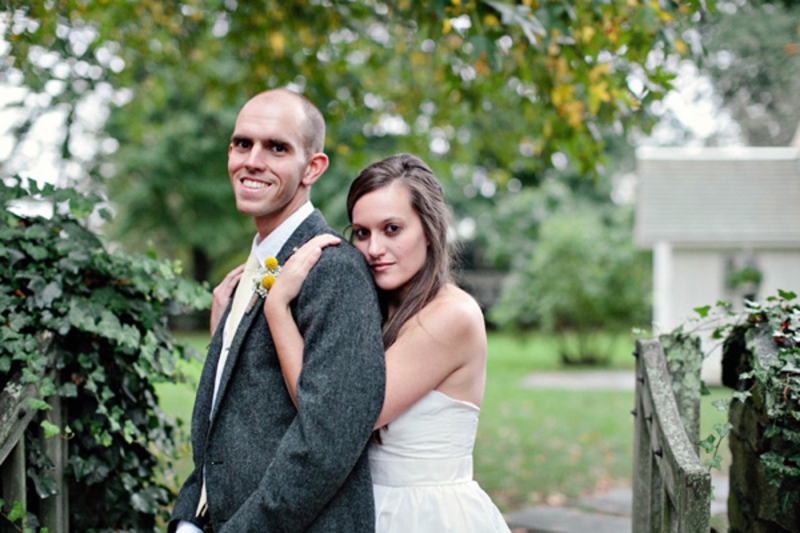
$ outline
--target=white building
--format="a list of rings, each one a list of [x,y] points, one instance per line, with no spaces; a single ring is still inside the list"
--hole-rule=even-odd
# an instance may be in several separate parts
[[[653,249],[653,320],[656,333],[669,331],[691,317],[698,317],[693,309],[723,301],[732,303],[735,309],[741,309],[744,298],[760,299],[777,294],[778,289],[800,293],[800,131],[791,148],[642,148],[637,151],[638,199],[634,239],[638,246]],[[719,383],[721,370],[719,350],[715,350],[704,364],[704,379],[710,383]],[[759,284],[744,283],[748,274],[761,275]]]

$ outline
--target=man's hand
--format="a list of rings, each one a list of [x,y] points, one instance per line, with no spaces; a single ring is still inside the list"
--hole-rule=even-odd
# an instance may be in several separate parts
[[[213,293],[213,298],[210,317],[210,333],[212,337],[227,306],[233,296],[233,292],[243,273],[245,264],[240,266],[229,272],[219,285],[214,288]]]

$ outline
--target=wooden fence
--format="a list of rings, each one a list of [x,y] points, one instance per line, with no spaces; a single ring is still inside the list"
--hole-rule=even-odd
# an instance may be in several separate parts
[[[40,380],[46,375],[56,381],[56,375],[52,364],[38,374],[38,382],[25,384],[20,373],[11,376],[0,394],[0,478],[2,482],[2,497],[5,502],[4,513],[8,514],[13,502],[19,501],[26,505],[27,484],[26,475],[25,430],[39,411],[28,406],[27,398],[37,397]],[[58,436],[45,439],[40,429],[42,450],[54,464],[52,475],[58,488],[58,493],[39,501],[37,511],[42,527],[46,527],[50,533],[69,533],[67,485],[64,481],[64,468],[66,464],[67,442]],[[65,417],[59,395],[54,395],[47,400],[51,407],[47,412],[49,421],[62,428]],[[51,363],[56,355],[52,347],[52,336],[44,334],[39,340],[42,351],[49,354]],[[20,531],[3,520],[5,524],[1,526],[3,531]]]
[[[710,474],[704,468],[697,454],[697,444],[689,439],[676,402],[662,344],[656,340],[640,340],[636,342],[637,371],[635,419],[633,509],[633,533],[704,533],[709,531],[711,486]],[[689,434],[697,435],[697,429],[690,428]]]

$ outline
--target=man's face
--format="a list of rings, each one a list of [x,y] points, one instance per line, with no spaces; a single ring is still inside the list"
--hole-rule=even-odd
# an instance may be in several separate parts
[[[306,154],[303,141],[304,116],[301,106],[295,99],[279,94],[262,94],[250,100],[242,109],[238,115],[228,152],[228,170],[239,212],[253,217],[261,238],[273,230],[309,198],[309,187],[314,179],[308,179],[310,154]]]

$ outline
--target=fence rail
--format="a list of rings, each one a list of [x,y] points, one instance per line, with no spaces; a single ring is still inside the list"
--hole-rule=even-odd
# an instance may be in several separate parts
[[[709,532],[711,484],[710,475],[703,466],[696,452],[696,444],[689,439],[676,402],[662,344],[657,340],[640,340],[636,342],[637,367],[634,450],[633,533],[698,533]]]

